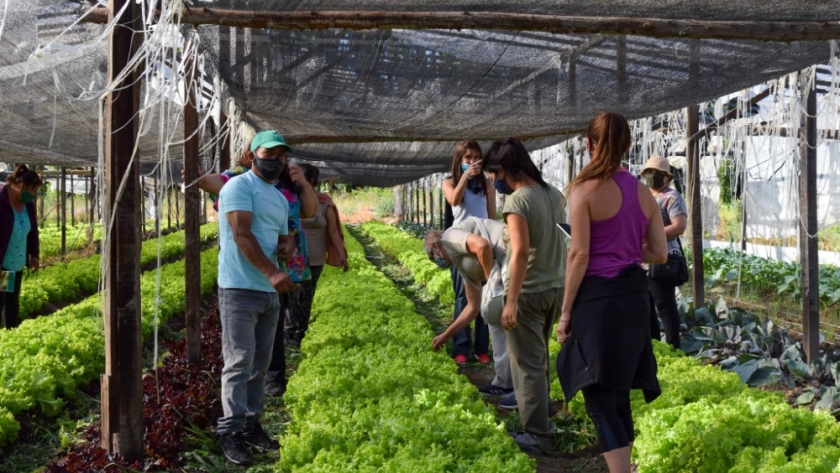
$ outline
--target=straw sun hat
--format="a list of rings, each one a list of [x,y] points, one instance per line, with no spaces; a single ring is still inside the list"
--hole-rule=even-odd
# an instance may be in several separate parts
[[[664,157],[655,155],[650,157],[650,158],[645,165],[642,171],[642,175],[649,169],[662,171],[668,175],[668,176],[673,177],[670,169],[671,165],[668,159]]]

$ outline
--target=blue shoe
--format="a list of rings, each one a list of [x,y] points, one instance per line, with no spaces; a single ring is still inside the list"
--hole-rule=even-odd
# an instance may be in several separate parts
[[[510,410],[518,409],[518,403],[514,394],[508,398],[501,401],[499,404],[500,407]]]
[[[489,397],[495,397],[506,398],[514,395],[514,391],[513,388],[504,388],[491,384],[478,387],[478,391],[482,394]]]

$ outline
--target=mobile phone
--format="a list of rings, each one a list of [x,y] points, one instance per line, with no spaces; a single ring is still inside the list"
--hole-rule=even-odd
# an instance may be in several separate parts
[[[0,271],[0,292],[14,292],[17,274],[15,271]]]
[[[565,223],[558,223],[557,225],[558,227],[564,234],[568,239],[571,239],[571,228],[569,224]]]

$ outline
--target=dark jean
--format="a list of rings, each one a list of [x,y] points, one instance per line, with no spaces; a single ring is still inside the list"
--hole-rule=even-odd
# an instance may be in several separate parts
[[[271,360],[271,353],[281,308],[279,293],[239,289],[231,289],[219,288],[219,306],[222,329],[222,347],[224,362],[222,373],[222,398],[223,416],[218,419],[217,431],[220,436],[241,432],[248,425],[259,419],[260,414],[263,409],[266,371]]]
[[[283,334],[287,343],[296,344],[300,344],[308,328],[311,316],[311,310],[318,279],[323,270],[323,266],[310,266],[311,274],[311,280],[295,283],[295,290],[289,294],[289,303],[285,314],[283,328]]]
[[[489,328],[484,321],[483,317],[480,316],[475,319],[475,341],[473,346],[471,328],[468,326],[454,335],[453,340],[454,348],[453,355],[469,355],[471,348],[473,348],[476,355],[481,354],[487,354],[489,350]],[[467,305],[467,300],[464,287],[464,280],[459,271],[454,266],[450,268],[455,296],[455,304],[453,320],[459,318],[458,317]]]
[[[311,314],[311,307],[318,281],[324,266],[310,266],[312,279],[301,283],[296,283],[294,291],[290,293],[284,293],[280,295],[283,305],[286,309],[283,313],[283,322],[278,324],[275,336],[271,362],[269,366],[266,378],[266,384],[271,383],[279,384],[284,391],[287,383],[285,376],[286,367],[285,354],[285,339],[290,337],[290,341],[299,344],[302,340],[308,327]]]
[[[666,342],[677,349],[680,347],[680,324],[681,322],[677,305],[675,292],[676,286],[655,281],[649,280],[649,290],[664,328],[666,337]]]
[[[17,271],[15,276],[16,276],[15,284],[13,292],[6,292],[0,291],[0,313],[2,313],[3,328],[12,328],[16,327],[20,324],[19,311],[19,302],[23,272],[21,271]]]

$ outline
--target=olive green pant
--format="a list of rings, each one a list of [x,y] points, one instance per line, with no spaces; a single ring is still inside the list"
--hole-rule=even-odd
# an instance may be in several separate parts
[[[561,311],[563,295],[563,287],[536,293],[522,293],[518,300],[518,309],[515,328],[507,332],[511,368],[513,384],[524,431],[533,435],[544,450],[550,449],[555,429],[549,417],[550,389],[549,381],[550,363],[548,351],[548,341]]]

